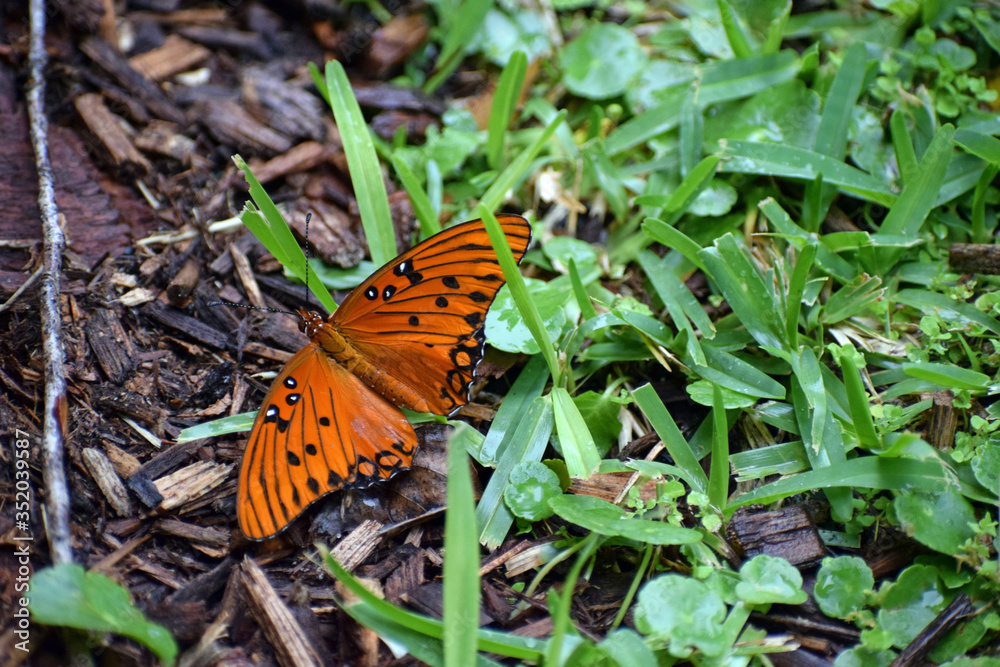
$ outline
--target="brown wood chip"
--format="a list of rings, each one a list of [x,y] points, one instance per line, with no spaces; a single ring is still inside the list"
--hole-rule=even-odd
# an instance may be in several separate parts
[[[74,104],[78,112],[88,127],[100,140],[107,150],[114,164],[121,170],[123,177],[131,179],[149,173],[152,167],[148,161],[137,149],[123,129],[122,120],[108,110],[99,94],[87,93],[75,98]]]
[[[112,383],[122,385],[135,367],[137,352],[131,339],[126,333],[115,310],[108,308],[98,308],[92,311],[85,328],[87,339],[101,368]]]
[[[185,123],[185,115],[167,96],[158,85],[150,81],[132,67],[127,60],[105,41],[97,37],[89,37],[81,43],[80,48],[87,56],[115,78],[135,98],[142,101],[153,114],[161,119],[180,124]]]
[[[137,71],[152,81],[160,81],[187,70],[204,60],[211,54],[209,50],[197,44],[191,42],[176,34],[169,34],[161,46],[128,59],[128,63]]]
[[[233,465],[222,465],[209,461],[200,461],[153,481],[157,489],[163,497],[159,508],[166,510],[171,510],[196,500],[200,498],[222,483],[230,474],[234,467]]]
[[[87,468],[111,506],[119,516],[126,517],[133,514],[133,509],[126,488],[106,455],[98,449],[92,448],[84,448],[81,453]]]
[[[366,520],[340,541],[331,551],[331,555],[346,571],[351,572],[365,561],[383,539],[380,533],[384,525],[374,520]]]
[[[949,251],[949,265],[954,269],[963,273],[1000,274],[1000,246],[992,244],[966,244],[962,243],[952,245]]]
[[[241,565],[242,581],[252,613],[274,649],[279,663],[284,667],[314,667],[322,664],[316,649],[311,645],[302,628],[291,612],[275,591],[262,569],[248,555]]]
[[[772,511],[756,511],[751,508],[741,507],[736,511],[727,527],[727,532],[731,540],[748,559],[762,553],[782,558],[799,568],[817,563],[828,554],[813,523],[803,508],[794,506]]]

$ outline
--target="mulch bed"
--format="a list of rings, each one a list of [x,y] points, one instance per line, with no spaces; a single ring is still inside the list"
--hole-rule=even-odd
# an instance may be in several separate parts
[[[437,98],[385,83],[424,42],[431,24],[421,4],[394,2],[395,19],[382,27],[361,5],[315,0],[286,3],[137,0],[121,16],[105,17],[100,0],[62,0],[50,18],[47,105],[51,123],[49,146],[68,244],[62,283],[70,415],[66,470],[70,487],[74,553],[78,563],[121,581],[147,616],[167,626],[195,664],[294,664],[300,644],[271,630],[276,618],[291,611],[309,653],[321,664],[381,665],[394,662],[387,647],[339,609],[336,582],[317,565],[315,541],[329,543],[353,574],[376,581],[389,601],[432,615],[440,615],[445,434],[439,426],[418,428],[422,445],[413,470],[367,490],[332,494],[278,538],[259,545],[243,538],[235,522],[235,477],[246,435],[174,444],[181,428],[257,408],[269,382],[256,373],[275,370],[306,342],[294,318],[208,305],[214,301],[246,302],[287,310],[310,305],[304,288],[286,281],[273,257],[241,226],[219,224],[237,215],[248,195],[230,156],[241,153],[276,201],[288,203],[290,221],[298,226],[311,211],[310,245],[326,262],[349,267],[362,259],[366,248],[336,126],[309,79],[305,64],[335,57],[345,64],[374,131],[387,139],[402,131],[414,142],[439,121],[447,98],[487,110],[492,80],[479,71],[459,71]],[[41,239],[35,170],[23,93],[28,26],[25,8],[8,3],[1,11],[6,41],[0,45],[0,124],[4,154],[0,166],[0,301],[6,301],[41,264]],[[0,314],[0,419],[6,436],[17,428],[39,441],[44,383],[35,286]],[[538,524],[532,536],[514,536],[483,560],[483,623],[534,637],[551,631],[544,589],[516,614],[513,584],[532,580],[539,552],[559,534]],[[17,573],[13,511],[0,512],[0,664],[67,664],[60,631],[34,624],[31,657],[13,649],[10,627]],[[620,561],[606,556],[574,601],[574,620],[581,632],[599,640],[616,614],[639,561],[623,550]],[[809,515],[792,508],[739,524],[746,554],[792,543],[796,564],[815,563],[824,553]],[[32,568],[49,564],[43,523],[41,453],[32,456]],[[96,647],[101,664],[152,664],[151,654],[130,640],[108,635]],[[799,630],[820,655],[856,642],[856,630],[821,617],[831,631]],[[414,230],[410,202],[388,183],[401,248]],[[9,505],[14,498],[9,448],[0,449],[0,497]],[[499,394],[484,393],[467,415],[485,429]],[[627,481],[610,475],[579,489],[613,498]],[[499,358],[489,368],[498,377],[517,360]],[[642,457],[653,443],[639,440],[629,454]],[[804,611],[776,628],[795,632]]]

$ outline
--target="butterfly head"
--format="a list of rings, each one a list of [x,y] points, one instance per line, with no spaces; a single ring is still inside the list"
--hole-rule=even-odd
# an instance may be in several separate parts
[[[300,319],[299,322],[299,329],[313,340],[317,333],[324,324],[326,324],[326,319],[319,313],[301,308],[296,311]]]

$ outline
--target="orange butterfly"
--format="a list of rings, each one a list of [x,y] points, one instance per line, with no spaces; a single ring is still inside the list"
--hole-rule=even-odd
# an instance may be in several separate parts
[[[451,414],[468,402],[474,371],[483,354],[485,314],[505,280],[481,219],[456,225],[426,240],[385,265],[351,292],[329,318],[301,308],[299,327],[312,341],[289,360],[270,388],[259,411],[242,460],[238,485],[237,511],[241,529],[250,539],[263,540],[283,530],[310,505],[336,488],[360,488],[409,468],[419,442],[413,428],[397,406],[438,414]],[[527,221],[517,215],[501,215],[497,218],[519,263],[532,237]]]

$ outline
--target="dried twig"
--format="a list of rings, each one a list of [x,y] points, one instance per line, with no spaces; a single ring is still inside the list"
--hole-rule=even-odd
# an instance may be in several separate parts
[[[41,287],[41,312],[46,381],[45,388],[45,414],[43,424],[44,477],[46,504],[46,527],[53,563],[58,564],[73,562],[69,520],[69,497],[63,461],[64,434],[68,429],[68,418],[64,356],[61,337],[60,281],[62,255],[65,242],[58,220],[58,213],[55,201],[53,176],[47,148],[48,126],[44,106],[45,79],[44,72],[47,62],[47,54],[44,47],[45,17],[44,0],[30,0],[30,44],[29,63],[30,77],[26,88],[31,138],[35,154],[39,185],[38,203],[43,225],[44,241],[43,279]]]

